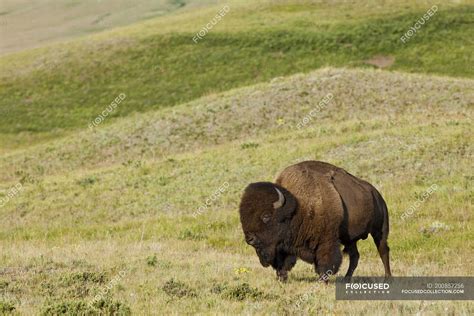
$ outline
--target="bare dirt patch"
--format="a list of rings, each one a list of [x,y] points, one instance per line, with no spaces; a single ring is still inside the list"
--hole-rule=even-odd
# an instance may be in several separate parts
[[[378,68],[383,68],[381,69],[387,68],[393,65],[395,61],[395,58],[392,56],[376,55],[371,58],[365,61],[366,64],[372,65]]]

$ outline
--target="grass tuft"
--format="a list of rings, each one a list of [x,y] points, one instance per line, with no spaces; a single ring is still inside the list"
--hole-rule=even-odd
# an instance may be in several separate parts
[[[129,307],[123,303],[118,301],[113,301],[109,299],[102,299],[91,304],[87,301],[83,300],[72,300],[54,301],[46,302],[41,309],[41,316],[58,315],[109,315],[126,316],[131,315],[131,311]]]
[[[235,300],[240,301],[249,299],[254,300],[258,300],[263,299],[267,297],[264,292],[256,288],[252,287],[247,283],[240,283],[240,284],[226,288],[223,293],[224,297]]]
[[[15,306],[12,302],[3,300],[0,300],[0,314],[3,315],[8,315],[13,314],[16,308],[15,307]]]
[[[197,293],[196,290],[195,290],[184,283],[179,281],[175,281],[174,279],[169,279],[162,287],[162,289],[169,297],[174,298],[195,297],[197,297]]]

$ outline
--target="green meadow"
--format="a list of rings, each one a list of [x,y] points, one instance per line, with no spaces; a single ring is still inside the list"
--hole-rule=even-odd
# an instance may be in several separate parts
[[[297,3],[293,5],[233,5],[223,21],[196,45],[191,39],[207,22],[221,7],[209,9],[202,14],[166,17],[70,42],[5,56],[0,61],[0,132],[3,136],[2,147],[13,148],[28,146],[45,139],[55,138],[86,127],[118,94],[124,93],[129,96],[127,102],[110,115],[108,122],[117,117],[125,117],[134,112],[146,112],[176,105],[207,95],[270,80],[275,77],[310,71],[324,66],[375,67],[365,62],[376,56],[389,56],[395,59],[390,69],[414,72],[473,78],[472,66],[474,43],[471,35],[474,12],[471,5],[441,6],[433,19],[429,20],[420,32],[405,44],[399,39],[426,10],[425,6],[411,10],[394,4],[391,13],[376,15],[377,8],[364,18],[351,18],[360,8],[335,7],[332,19],[327,18],[327,8],[320,11],[320,5]],[[182,29],[176,28],[183,20],[187,22]],[[264,23],[273,16],[277,22]],[[166,30],[169,24],[176,29]]]
[[[392,275],[398,276],[470,276],[474,274],[473,192],[472,161],[473,153],[474,47],[474,2],[456,1],[439,4],[437,13],[405,44],[399,39],[435,2],[394,0],[383,3],[366,0],[356,3],[316,1],[236,1],[179,9],[160,16],[90,34],[0,56],[0,314],[25,315],[177,315],[187,314],[300,315],[471,315],[474,311],[472,301],[335,301],[334,276],[327,285],[319,283],[313,267],[299,260],[285,284],[277,282],[274,271],[261,266],[253,249],[245,243],[239,221],[238,206],[242,191],[249,182],[272,181],[284,167],[305,160],[322,160],[339,166],[377,186],[389,206]],[[361,256],[355,275],[383,276],[383,266],[370,237],[358,243]],[[231,9],[197,45],[191,39],[227,3]],[[302,129],[296,127],[330,92],[334,98]],[[122,92],[126,97],[99,125],[88,127]],[[200,206],[226,182],[229,186],[203,213],[193,217]],[[434,184],[438,189],[407,217],[401,217]],[[349,262],[345,256],[339,275],[344,274]],[[20,190],[12,194],[13,186],[20,184]]]

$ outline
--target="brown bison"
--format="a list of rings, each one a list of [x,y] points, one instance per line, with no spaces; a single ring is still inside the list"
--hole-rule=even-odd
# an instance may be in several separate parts
[[[275,183],[265,182],[253,183],[247,186],[240,202],[240,218],[246,242],[255,248],[261,264],[265,267],[272,266],[276,271],[278,279],[284,281],[298,258],[315,265],[316,272],[323,278],[328,274],[335,274],[341,265],[342,257],[339,244],[345,245],[344,252],[349,255],[350,263],[345,277],[351,277],[358,264],[359,256],[357,245],[358,239],[366,239],[371,233],[383,263],[386,276],[391,276],[389,261],[389,248],[387,244],[389,229],[389,221],[386,203],[379,192],[370,184],[333,165],[317,161],[306,161],[288,167],[278,176]]]

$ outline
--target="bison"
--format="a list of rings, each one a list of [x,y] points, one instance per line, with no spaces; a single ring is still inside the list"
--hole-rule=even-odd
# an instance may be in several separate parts
[[[336,274],[342,261],[340,244],[344,245],[344,252],[348,254],[350,261],[346,276],[350,278],[358,265],[359,255],[356,241],[372,236],[384,266],[386,278],[391,276],[389,261],[389,248],[387,242],[389,231],[389,219],[386,203],[377,189],[367,182],[352,175],[344,170],[328,163],[316,161],[306,161],[288,167],[278,176],[275,182],[259,182],[248,185],[243,194],[239,208],[240,218],[246,242],[255,249],[261,264],[265,267],[271,266],[276,270],[277,278],[282,281],[287,281],[288,273],[296,263],[297,258],[314,265],[316,271],[322,280],[327,280],[327,274]]]

